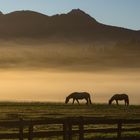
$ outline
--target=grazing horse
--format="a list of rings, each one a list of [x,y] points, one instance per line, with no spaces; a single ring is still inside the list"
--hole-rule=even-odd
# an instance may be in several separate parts
[[[115,99],[117,106],[118,104],[118,100],[124,100],[125,101],[125,105],[129,105],[129,98],[127,94],[115,94],[115,95],[111,97],[109,101],[109,104],[110,106]]]
[[[90,94],[86,92],[75,92],[71,93],[68,97],[67,95],[65,102],[67,104],[71,98],[72,100],[73,98],[73,105],[75,101],[76,100],[78,104],[80,104],[78,100],[81,99],[79,100],[84,99],[86,100],[86,104],[92,104],[91,101]]]

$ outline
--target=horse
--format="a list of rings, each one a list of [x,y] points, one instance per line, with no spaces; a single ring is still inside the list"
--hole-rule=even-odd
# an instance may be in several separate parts
[[[127,105],[128,107],[129,103],[129,98],[127,94],[115,94],[115,95],[111,97],[109,101],[109,104],[110,106],[115,99],[117,106],[118,104],[118,100],[124,100],[126,106]]]
[[[79,105],[80,104],[78,100],[85,99],[86,100],[86,104],[92,104],[90,96],[91,95],[87,92],[75,92],[71,93],[68,97],[67,95],[65,102],[67,104],[71,98],[72,99],[73,99],[72,105],[73,103],[74,105],[75,99]]]

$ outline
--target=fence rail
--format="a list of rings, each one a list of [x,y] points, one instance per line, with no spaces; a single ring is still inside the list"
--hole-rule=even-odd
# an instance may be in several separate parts
[[[16,121],[0,121],[0,127],[3,128],[12,129],[17,128],[17,130],[19,131],[10,133],[11,132],[0,133],[0,139],[17,139],[22,140],[25,138],[29,139],[27,140],[31,140],[34,138],[46,138],[54,136],[62,136],[63,138],[63,140],[72,140],[72,136],[76,134],[79,136],[79,140],[84,140],[84,134],[88,134],[103,133],[116,133],[117,135],[117,139],[120,139],[122,136],[122,132],[136,132],[134,131],[140,132],[140,119],[107,119],[103,118],[83,117],[68,117],[66,118],[48,118],[41,120],[25,120],[21,119]],[[44,130],[42,131],[38,130],[34,131],[35,126],[39,126],[44,125],[62,125],[62,129],[54,130],[48,130],[50,131]],[[105,128],[106,127],[100,128],[86,128],[84,127],[89,125],[106,125],[111,126],[108,128],[109,127]],[[123,126],[127,124],[128,125],[133,125],[130,127],[125,127]],[[77,126],[77,128],[73,130],[73,126]],[[110,127],[112,126],[110,125],[114,125],[117,127]],[[26,127],[26,131],[25,129]]]

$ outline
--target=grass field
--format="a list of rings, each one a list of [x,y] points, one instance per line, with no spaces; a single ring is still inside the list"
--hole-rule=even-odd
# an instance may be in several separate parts
[[[118,105],[112,105],[110,106],[106,104],[97,104],[87,105],[83,104],[79,105],[78,104],[72,105],[72,104],[56,103],[35,102],[34,102],[0,102],[0,120],[17,120],[21,118],[29,120],[32,119],[42,119],[47,117],[52,118],[71,117],[81,116],[103,118],[110,118],[129,119],[140,119],[140,105],[135,105],[125,106],[121,105],[117,106]],[[62,129],[62,126],[56,125],[49,125],[45,126],[41,126],[35,127],[35,130],[53,130]],[[107,128],[111,126],[106,125],[88,125],[90,126],[85,126],[85,128]],[[115,134],[97,134],[93,136],[96,137],[114,137],[117,135]],[[12,130],[13,129],[4,129],[0,127],[0,133],[6,132],[10,132],[11,133],[19,130],[16,129]],[[139,133],[127,133],[126,136],[130,136],[135,135],[140,137]],[[59,138],[54,138],[55,139],[54,140],[58,139],[62,139],[61,137]],[[74,140],[78,139],[75,136]],[[116,127],[115,125],[113,126],[112,124],[112,127]],[[53,139],[53,138],[51,138],[47,140]]]
[[[112,105],[110,106],[106,104],[98,104],[86,105],[82,104],[80,105],[76,104],[74,105],[70,104],[56,103],[34,102],[0,102],[0,120],[6,119],[15,120],[20,118],[27,119],[38,119],[48,117],[52,117],[50,118],[57,117],[65,117],[69,116],[73,117],[78,116],[85,116],[100,117],[104,117],[123,118],[127,118],[131,119],[140,118],[140,105],[134,105],[126,106],[122,105],[116,106],[118,105]]]

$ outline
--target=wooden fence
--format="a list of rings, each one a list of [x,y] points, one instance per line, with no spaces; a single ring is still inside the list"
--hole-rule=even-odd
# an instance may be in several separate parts
[[[140,132],[140,119],[108,119],[102,118],[84,117],[69,117],[65,118],[48,118],[40,120],[23,120],[21,119],[17,121],[10,120],[8,121],[0,121],[0,129],[5,128],[12,129],[16,128],[18,131],[10,133],[11,132],[0,132],[0,139],[17,139],[22,140],[25,138],[29,140],[31,140],[34,138],[46,138],[54,136],[58,137],[59,136],[64,137],[61,139],[66,140],[72,140],[73,135],[78,135],[78,139],[80,140],[84,140],[84,135],[90,133],[88,134],[105,133],[114,133],[118,134],[116,136],[117,139],[120,139],[122,135],[121,136],[122,132],[136,132],[134,131]],[[42,131],[33,129],[39,125],[39,126],[46,125],[61,125],[62,127],[57,130]],[[111,127],[95,128],[94,129],[94,125],[106,125]],[[93,125],[93,127],[92,128],[88,127],[86,128],[84,127],[89,125]],[[133,125],[130,127],[122,127],[127,124],[128,125]],[[73,126],[77,126],[77,128],[73,130]],[[112,127],[112,125],[114,125],[117,127]],[[26,127],[26,131],[25,129]]]

